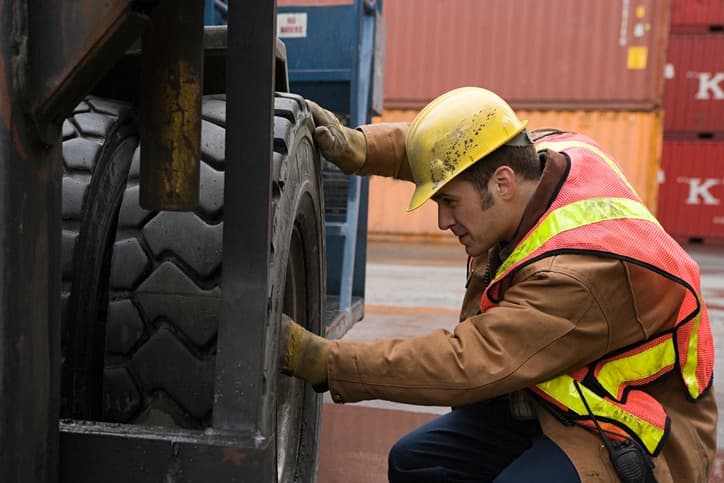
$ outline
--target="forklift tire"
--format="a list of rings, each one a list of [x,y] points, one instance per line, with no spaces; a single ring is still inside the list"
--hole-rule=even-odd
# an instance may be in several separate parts
[[[118,227],[111,267],[103,397],[103,417],[105,421],[205,430],[212,425],[218,323],[221,312],[221,281],[224,171],[225,157],[225,134],[226,100],[224,96],[204,97],[202,116],[200,203],[194,212],[148,211],[139,206],[139,152],[135,153],[118,218]],[[276,408],[275,413],[262,416],[277,445],[277,473],[279,482],[315,482],[322,400],[308,385],[278,373],[278,342],[281,313],[285,313],[311,331],[320,334],[324,325],[325,267],[324,229],[319,156],[312,141],[313,121],[302,97],[289,94],[275,95],[274,148],[272,163],[272,238],[270,250],[270,294],[264,347],[246,348],[259,351],[264,361],[264,407]]]
[[[117,217],[134,150],[138,143],[133,110],[127,105],[90,96],[79,104],[64,122],[62,128],[63,175],[61,256],[62,276],[61,306],[62,310],[62,355],[61,416],[88,419],[100,416],[101,401],[97,396],[101,391],[104,335],[111,253],[115,236]]]

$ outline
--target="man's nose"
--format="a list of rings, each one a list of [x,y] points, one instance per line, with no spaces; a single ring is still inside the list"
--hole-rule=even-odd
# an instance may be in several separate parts
[[[438,204],[438,226],[440,230],[448,230],[454,226],[454,217],[453,217],[450,209],[446,207],[442,204]]]

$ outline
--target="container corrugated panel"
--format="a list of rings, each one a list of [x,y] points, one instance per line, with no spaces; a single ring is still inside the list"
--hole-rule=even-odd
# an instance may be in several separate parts
[[[545,0],[384,0],[384,13],[386,28],[385,81],[385,108],[419,108],[441,93],[462,85],[476,85],[495,91],[517,109],[635,109],[650,110],[661,106],[670,3],[666,0],[615,1]]]
[[[710,140],[667,140],[663,143],[661,184],[659,190],[658,217],[665,229],[675,237],[686,240],[697,239],[724,239],[724,143]]]
[[[720,0],[672,0],[671,11],[671,32],[703,32],[720,29],[724,24],[724,1]]]
[[[529,121],[528,126],[532,129],[550,127],[582,133],[594,139],[619,162],[623,171],[649,209],[655,210],[657,202],[659,163],[663,133],[662,117],[660,111],[645,112],[633,111],[526,111],[517,111],[518,116]],[[449,232],[442,233],[437,226],[437,209],[435,203],[429,202],[411,213],[405,212],[415,185],[411,183],[372,176],[370,183],[368,222],[368,233],[374,237],[419,235],[428,237],[435,236],[446,238],[450,237]],[[376,121],[411,121],[418,112],[413,110],[387,110]]]
[[[414,184],[382,177],[373,176],[370,180],[369,189],[368,214],[368,238],[377,239],[388,237],[420,236],[430,238],[455,239],[450,231],[443,232],[438,228],[437,217],[437,207],[435,203],[431,202],[426,203],[416,210],[411,212],[405,212],[414,190]]]
[[[712,33],[708,34],[671,34],[668,55],[669,63],[667,67],[664,96],[664,109],[665,115],[664,128],[667,133],[702,133],[724,132],[724,33]]]

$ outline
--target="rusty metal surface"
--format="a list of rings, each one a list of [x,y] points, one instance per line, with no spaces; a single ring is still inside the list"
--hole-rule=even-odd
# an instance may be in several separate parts
[[[707,133],[724,133],[724,32],[699,34],[671,34],[667,55],[669,64],[667,65],[664,98],[665,121],[664,128],[667,134],[686,133],[693,135]]]
[[[267,324],[267,298],[270,291],[271,198],[272,194],[271,179],[274,109],[275,49],[275,4],[268,2],[256,2],[246,6],[238,2],[231,4],[229,11],[227,70],[226,150],[224,204],[223,259],[222,284],[224,294],[221,318],[219,322],[213,426],[224,430],[257,431],[267,436],[273,432],[275,405],[264,379],[270,376],[264,372],[269,355],[264,353]],[[258,35],[247,35],[254,30]]]
[[[0,173],[0,191],[2,198],[0,207],[0,361],[0,482],[53,483],[56,479],[59,396],[60,324],[60,253],[61,171],[60,130],[48,131],[55,144],[42,143],[35,125],[28,115],[24,101],[28,93],[23,75],[28,53],[23,50],[26,21],[25,2],[0,1]]]
[[[511,102],[515,108],[536,109],[600,108],[605,109],[650,109],[660,106],[663,87],[662,75],[669,24],[669,0],[643,0],[638,2],[558,0],[541,1],[531,0],[385,0],[386,41],[384,94],[386,108],[418,108],[446,90],[465,85],[477,85],[493,90]]]
[[[226,434],[222,432],[176,431],[97,423],[61,423],[61,483],[94,482],[114,483],[149,482],[179,483],[186,482],[226,482],[233,483],[270,482],[275,481],[275,476],[270,470],[274,465],[274,443],[253,433]]]
[[[195,0],[173,1],[166,0],[162,2],[153,14],[152,25],[143,35],[141,59],[141,112],[140,116],[141,162],[140,203],[145,209],[154,210],[190,211],[198,207],[200,172],[201,104],[203,85],[203,3]]]
[[[140,8],[151,8],[155,1],[110,0],[102,2],[95,0],[81,0],[70,2],[51,0],[35,0],[28,3],[28,27],[26,32],[13,32],[26,38],[28,51],[26,77],[28,97],[35,117],[39,119],[59,120],[69,113],[105,71],[109,69],[140,34],[147,23],[147,18]]]

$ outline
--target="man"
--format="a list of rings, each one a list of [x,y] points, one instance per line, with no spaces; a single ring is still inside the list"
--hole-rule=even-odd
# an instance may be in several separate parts
[[[661,227],[637,197],[611,156],[585,136],[557,131],[528,132],[509,106],[496,94],[478,87],[449,91],[426,106],[409,126],[402,124],[369,125],[357,130],[342,127],[333,115],[310,102],[317,127],[314,136],[324,155],[348,173],[385,175],[416,182],[409,210],[431,199],[437,203],[439,228],[452,230],[470,256],[468,284],[459,324],[452,334],[442,329],[420,337],[366,341],[328,341],[309,333],[284,316],[282,327],[282,371],[306,379],[319,390],[330,390],[335,403],[382,399],[414,404],[451,405],[453,410],[404,437],[391,449],[389,461],[390,482],[538,482],[613,481],[706,482],[715,454],[717,411],[712,387],[713,346],[706,308],[700,296],[698,267]]]

